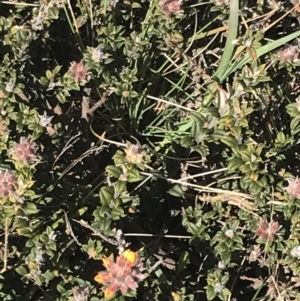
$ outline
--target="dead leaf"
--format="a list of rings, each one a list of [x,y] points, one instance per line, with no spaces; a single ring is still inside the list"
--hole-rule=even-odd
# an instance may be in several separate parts
[[[50,136],[53,136],[56,132],[56,130],[51,126],[47,126],[46,129]]]
[[[27,102],[29,102],[29,99],[22,91],[17,94],[22,100],[23,100]]]
[[[252,285],[251,285],[255,290],[259,289],[262,285],[264,281],[258,278],[254,278],[245,276],[240,276],[241,281],[242,280],[251,281],[252,283]]]
[[[87,121],[89,120],[88,116],[89,110],[89,102],[90,98],[88,97],[83,96],[82,99],[82,104],[81,102],[82,108],[82,113],[81,118],[83,118],[87,120]]]
[[[59,104],[57,104],[54,109],[54,113],[58,115],[62,115],[62,110]]]

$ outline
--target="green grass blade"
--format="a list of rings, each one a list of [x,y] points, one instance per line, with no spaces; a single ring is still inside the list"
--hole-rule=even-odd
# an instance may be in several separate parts
[[[300,30],[295,32],[263,46],[257,49],[256,48],[257,56],[258,57],[260,57],[272,51],[277,48],[282,46],[286,44],[292,40],[300,36]],[[244,54],[246,55],[241,59],[238,59],[233,62],[226,70],[222,77],[219,78],[219,83],[223,83],[230,75],[240,69],[246,64],[252,61],[252,59],[248,54]],[[211,88],[208,92],[203,102],[203,105],[206,106],[210,104],[213,97],[217,90],[216,88]]]
[[[203,26],[196,34],[192,36],[188,39],[188,43],[194,42],[195,41],[201,39],[210,35],[213,35],[217,33],[218,31],[219,33],[218,28],[216,30],[212,30],[207,32],[202,32],[207,28],[217,20],[218,20],[218,17],[215,17],[215,18]]]
[[[229,29],[227,38],[223,54],[222,55],[220,63],[216,72],[213,77],[216,78],[223,78],[225,74],[232,57],[234,49],[235,45],[234,47],[233,41],[236,40],[237,36],[238,29],[239,7],[239,0],[231,0],[230,3],[230,10],[229,25]]]
[[[261,56],[266,54],[269,52],[273,51],[273,50],[286,44],[292,40],[300,36],[300,30],[289,35],[267,44],[257,49],[257,57],[261,57]],[[226,71],[227,71],[221,79],[222,83],[228,76],[244,66],[246,64],[252,61],[252,59],[247,53],[243,58],[243,59],[235,61]]]

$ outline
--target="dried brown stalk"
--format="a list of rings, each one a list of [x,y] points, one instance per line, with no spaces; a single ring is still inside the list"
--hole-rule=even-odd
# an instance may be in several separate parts
[[[103,105],[107,99],[110,93],[109,89],[108,91],[107,89],[103,94],[100,100],[95,103],[91,108],[90,105],[90,97],[88,92],[88,96],[83,96],[82,99],[82,114],[81,118],[83,118],[87,120],[87,121],[89,120],[88,115],[88,114],[90,115],[97,109]]]
[[[207,195],[199,197],[199,201],[200,200],[203,202],[208,202],[213,203],[218,201],[225,202],[226,202],[231,205],[237,206],[240,208],[253,213],[253,211],[257,211],[258,209],[256,205],[245,198],[236,195],[226,194],[219,194],[215,196],[207,196]]]

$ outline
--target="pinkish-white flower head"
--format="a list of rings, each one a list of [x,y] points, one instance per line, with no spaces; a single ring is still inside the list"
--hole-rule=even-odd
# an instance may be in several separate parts
[[[233,230],[231,229],[229,229],[225,231],[225,236],[227,236],[227,237],[232,239],[233,237],[234,239],[235,234]]]
[[[298,47],[296,46],[291,46],[278,52],[278,56],[279,56],[281,62],[287,62],[291,63],[297,61],[299,56]]]
[[[72,289],[73,293],[73,295],[74,301],[84,301],[88,300],[88,298],[90,293],[90,289],[89,287],[83,288],[82,288],[77,287]]]
[[[36,144],[24,137],[21,137],[20,142],[21,143],[15,143],[15,144],[11,153],[12,153],[13,158],[17,161],[23,164],[28,165],[37,161],[36,151],[37,149]]]
[[[127,143],[126,147],[124,150],[126,154],[126,158],[128,162],[136,164],[139,164],[143,162],[145,154],[146,154],[145,152],[139,144],[134,145],[134,144]]]
[[[70,70],[71,77],[75,80],[76,83],[78,83],[86,80],[87,76],[87,71],[84,65],[82,60],[78,63],[74,61],[71,63]]]
[[[171,17],[172,15],[177,13],[181,10],[181,6],[182,2],[181,0],[160,0],[159,4],[160,4],[161,9],[167,17]]]
[[[276,234],[280,227],[279,223],[277,222],[271,221],[268,223],[263,219],[261,218],[259,222],[258,228],[255,233],[258,236],[264,239],[266,239],[270,241],[274,241]]]
[[[284,189],[287,191],[291,198],[298,199],[300,199],[300,180],[297,176],[295,179],[288,179],[288,181],[289,185]]]
[[[292,248],[290,253],[292,257],[300,259],[300,246],[298,246],[300,245],[296,246]]]
[[[0,197],[4,199],[4,200],[8,199],[9,195],[15,191],[15,182],[16,180],[12,173],[10,171],[6,170],[5,172],[0,171]]]

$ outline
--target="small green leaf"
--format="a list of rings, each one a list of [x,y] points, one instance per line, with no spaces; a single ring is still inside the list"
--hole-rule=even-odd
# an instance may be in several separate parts
[[[198,139],[196,138],[199,137],[200,133],[201,135],[202,126],[199,122],[195,121],[193,121],[191,129],[191,134],[194,139]]]
[[[192,223],[189,223],[188,226],[188,230],[191,234],[195,236],[199,236],[200,228],[196,225]]]
[[[203,126],[205,122],[205,118],[202,113],[198,112],[191,112],[191,114],[193,117],[194,121],[198,123],[202,126]]]
[[[231,172],[236,170],[241,167],[241,166],[243,163],[243,161],[242,160],[238,158],[233,158],[235,159],[231,159],[228,164],[228,171]]]
[[[28,273],[27,269],[23,266],[19,266],[15,268],[15,270],[19,275],[24,276]]]
[[[198,152],[202,157],[206,157],[207,156],[207,152],[206,147],[201,145],[196,145],[198,146],[193,147],[194,151]]]
[[[53,75],[51,71],[49,70],[46,71],[46,76],[49,81],[53,78]]]
[[[140,174],[140,172],[136,169],[135,168],[131,170],[128,173],[128,182],[131,183],[137,182],[143,180],[143,178]]]
[[[225,130],[215,129],[214,133],[211,135],[211,137],[217,140],[221,139],[222,138],[227,135],[227,132]]]
[[[115,193],[119,194],[117,195],[119,196],[126,191],[127,182],[124,181],[120,181],[120,180],[116,182],[114,186],[115,188]]]
[[[119,207],[120,208],[116,208],[111,211],[112,218],[113,220],[117,220],[124,216],[125,216],[123,208]]]
[[[174,196],[177,197],[182,197],[184,194],[184,192],[179,184],[174,185],[170,190],[169,188],[168,192],[169,194]]]
[[[232,148],[236,147],[238,144],[237,140],[234,138],[230,136],[222,136],[224,137],[220,137],[222,138],[220,139],[223,143]]]
[[[178,272],[180,272],[185,269],[187,265],[189,262],[189,253],[186,251],[182,253],[177,264],[177,268]]]
[[[280,144],[284,144],[286,139],[285,135],[281,130],[277,135],[277,140]]]
[[[60,284],[59,283],[56,287],[57,291],[61,294],[64,294],[66,291],[66,289]]]
[[[296,117],[292,119],[290,124],[291,132],[292,135],[297,135],[295,134],[299,133],[300,129],[300,119]]]
[[[62,66],[59,66],[59,65],[55,67],[53,71],[53,74],[56,75],[60,72]]]
[[[26,206],[26,208],[24,208],[24,213],[25,211],[26,215],[30,215],[38,213],[39,211],[34,203],[27,203]]]
[[[132,8],[141,8],[141,7],[140,3],[136,2],[133,2],[132,4]]]
[[[135,91],[131,90],[129,95],[131,98],[135,98],[139,96],[139,93]]]
[[[194,143],[194,142],[192,138],[188,136],[186,136],[182,139],[181,140],[180,144],[184,147],[189,147],[195,144]]]
[[[209,285],[206,289],[206,295],[208,300],[212,300],[216,297],[216,293],[214,289],[214,287],[210,286]]]
[[[288,104],[286,107],[287,112],[290,116],[295,117],[298,115],[299,115],[300,112],[298,111],[298,107],[296,103],[291,103],[293,104]]]
[[[44,86],[48,86],[49,81],[48,80],[46,77],[41,77],[38,81],[40,84]]]
[[[293,118],[290,123],[290,128],[293,130],[298,127],[300,123],[300,119],[298,118]]]
[[[114,193],[113,192],[111,187],[105,186],[106,187],[102,187],[99,193],[100,200],[103,205],[107,205],[110,204],[110,203],[113,198]]]

